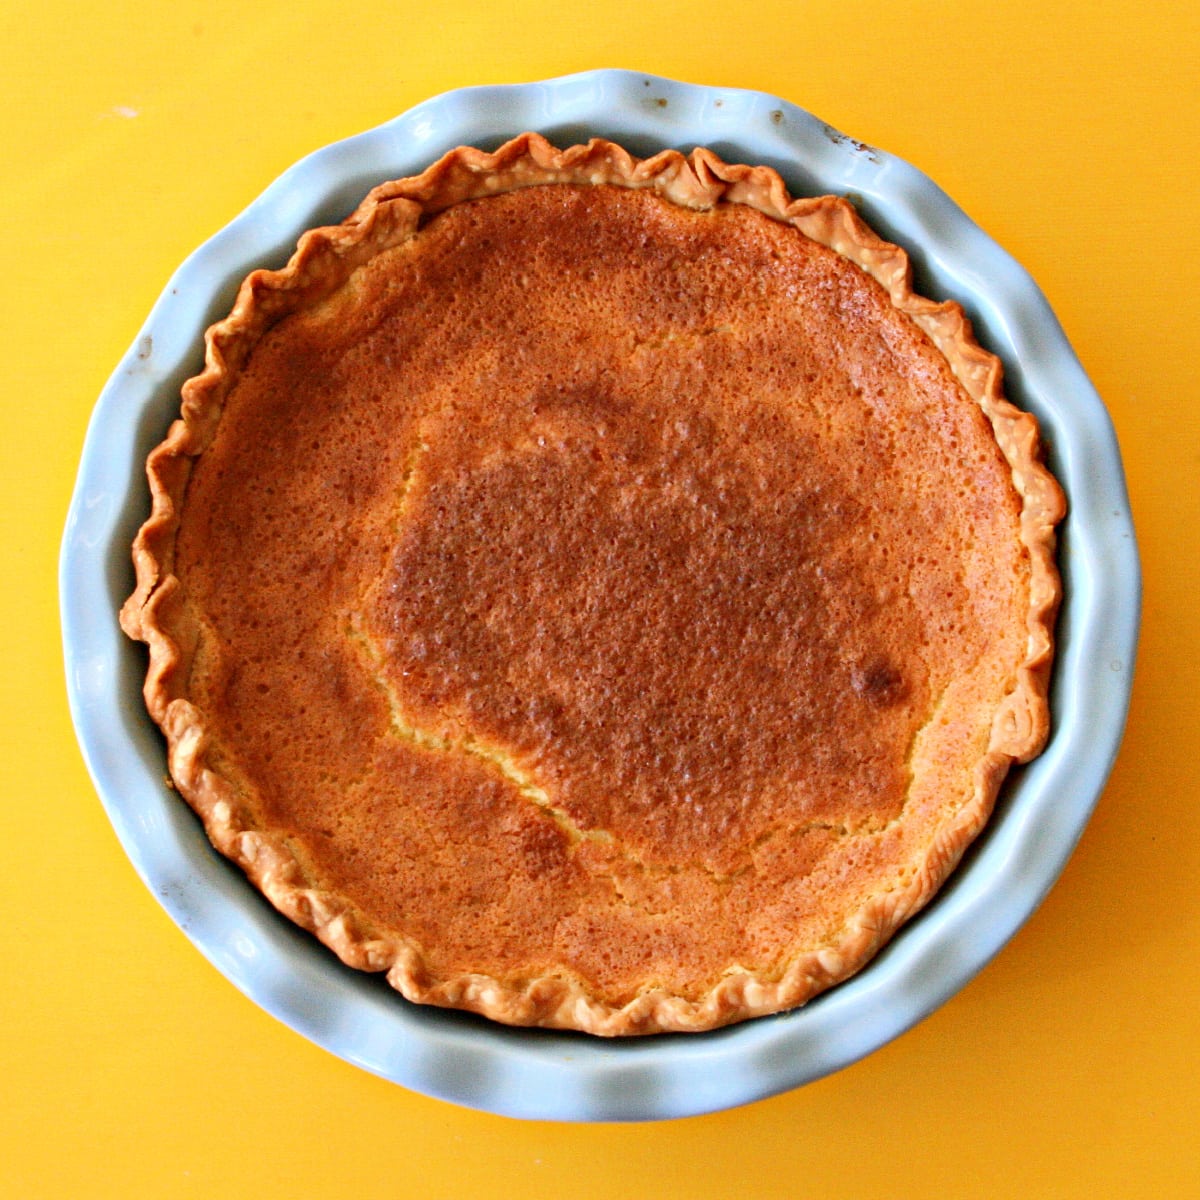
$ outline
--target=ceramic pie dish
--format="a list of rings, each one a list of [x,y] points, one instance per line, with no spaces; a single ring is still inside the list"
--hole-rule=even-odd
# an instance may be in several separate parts
[[[411,1009],[379,995],[371,980],[348,978],[315,947],[303,947],[271,924],[269,915],[215,867],[203,842],[160,795],[158,806],[171,827],[167,841],[175,843],[174,863],[153,844],[147,853],[147,827],[144,821],[132,833],[131,855],[170,908],[187,921],[184,928],[240,985],[287,1020],[340,1054],[420,1090],[514,1114],[586,1118],[678,1115],[739,1102],[814,1078],[875,1046],[917,1019],[967,979],[1011,932],[1049,886],[1081,828],[1114,754],[1127,693],[1109,681],[1088,681],[1093,693],[1109,682],[1109,713],[1113,736],[1103,762],[1096,763],[1094,795],[1057,844],[1058,854],[1047,855],[1044,825],[1031,836],[1038,853],[1038,885],[1032,889],[1011,867],[997,874],[979,865],[1007,839],[992,829],[946,893],[865,972],[810,1007],[723,1033],[702,1036],[703,1049],[691,1051],[669,1039],[649,1039],[650,1051],[624,1055],[574,1041],[560,1044],[561,1035],[529,1034],[477,1026],[470,1019]],[[342,190],[311,185],[329,165],[322,160],[335,152],[336,168],[325,184],[374,183],[423,165],[401,151],[434,157],[438,148],[499,140],[517,127],[537,126],[551,138],[590,122],[590,132],[617,135],[627,143],[642,138],[655,145],[714,142],[727,133],[722,122],[733,115],[741,127],[755,109],[765,127],[761,140],[743,138],[739,159],[777,163],[796,191],[855,192],[869,211],[875,194],[879,208],[867,214],[875,225],[928,257],[920,263],[929,274],[928,291],[966,301],[987,341],[991,307],[1011,323],[1015,316],[1046,318],[1044,311],[1030,311],[1042,300],[1009,264],[1008,271],[1026,289],[1003,310],[1004,290],[989,280],[988,295],[979,297],[952,271],[955,253],[967,253],[967,277],[986,251],[993,267],[1003,258],[929,185],[894,160],[842,139],[827,128],[770,98],[735,92],[716,92],[610,71],[517,89],[459,93],[431,103],[391,124],[303,162],[262,198],[231,230],[281,230],[280,217],[299,218],[291,234],[323,221],[327,210],[290,211],[298,200],[343,197]],[[143,389],[141,407],[149,420],[168,410],[164,405],[190,364],[183,344],[173,373],[153,369],[164,353],[163,338],[181,331],[160,313],[185,297],[204,296],[205,310],[192,312],[202,325],[219,310],[221,289],[211,277],[202,285],[185,277],[225,236],[220,235],[183,268],[136,348],[134,362],[149,368],[142,377],[120,370],[103,399],[89,435],[79,494],[121,496],[122,506],[108,505],[113,532],[136,520],[135,468],[123,490],[105,494],[97,481],[92,447],[102,438],[106,403],[114,392]],[[1070,663],[1071,637],[1066,635],[1056,679],[1059,725],[1043,760],[1039,760],[1006,789],[997,823],[1015,838],[1022,827],[1030,840],[1030,828],[1013,814],[1029,811],[1026,821],[1037,823],[1061,815],[1036,812],[1039,776],[1051,772],[1061,750],[1075,692],[1064,695],[1062,681]],[[78,496],[64,549],[64,619],[68,644],[68,673],[73,683],[73,704],[85,749],[119,747],[111,728],[100,742],[91,736],[79,665],[88,657],[80,654],[78,610],[71,609],[84,577]],[[1011,347],[992,342],[1009,367],[1010,390],[1037,415],[1058,454],[1070,429],[1059,394],[1030,387],[1030,367],[1039,364],[1022,354],[1019,340]],[[1084,397],[1075,407],[1088,410],[1093,441],[1108,440],[1110,511],[1121,521],[1124,489],[1103,413],[1064,344],[1057,347],[1057,365],[1075,366],[1074,395]],[[914,998],[913,960],[905,968],[905,948],[939,934],[964,948],[973,965],[921,979]],[[159,758],[149,777],[161,779],[161,749],[128,707],[121,714],[126,744],[137,753],[117,761],[117,768],[136,762],[143,768]],[[1128,669],[1112,669],[1113,662],[1129,663],[1136,624],[1136,565],[1130,539],[1117,538],[1133,569],[1123,573],[1126,646],[1122,655],[1109,655],[1110,674],[1127,681]],[[510,107],[553,99],[554,123],[529,120],[505,128],[498,118]],[[322,982],[309,1001],[319,998],[321,1016],[339,1018],[333,1027],[312,1028],[313,1004],[301,1002],[295,986],[315,971]],[[122,696],[137,696],[121,689],[130,681],[113,668],[129,662],[120,645],[113,649],[117,662],[102,670],[94,653],[91,682],[116,683]],[[467,1093],[455,1088],[458,1068],[470,1063],[473,1074],[485,1069],[496,1082]],[[84,540],[107,572],[107,587],[118,573],[109,555],[115,543],[96,537],[94,530]],[[113,760],[88,759],[112,812]],[[429,131],[432,113],[447,122],[447,140],[431,150],[413,131]],[[907,1004],[896,1005],[894,996],[864,1024],[873,997],[883,988],[904,987]],[[260,245],[240,270],[218,280],[225,288],[278,250]],[[996,920],[997,889],[1020,894],[1011,901],[1010,925]],[[988,918],[971,911],[968,878],[988,897]],[[904,221],[940,209],[936,227],[905,232]],[[695,1077],[715,1055],[724,1060],[703,1086]],[[1069,573],[1064,634],[1071,630],[1074,572]],[[180,863],[206,868],[213,877],[206,886],[189,874]],[[225,931],[195,934],[196,925],[207,916]],[[242,960],[222,955],[222,939],[232,936]],[[905,186],[891,193],[879,183],[906,173]],[[752,1060],[773,1065],[761,1072],[731,1069]],[[556,1087],[534,1086],[527,1093],[520,1080],[556,1080]],[[613,1080],[644,1077],[648,1085],[626,1088]],[[868,1008],[839,1013],[857,994]],[[1070,480],[1061,475],[1075,510],[1079,504]],[[602,118],[584,115],[589,105],[606,107]],[[113,813],[119,833],[129,811]],[[961,225],[959,244],[944,233]],[[692,1099],[670,1099],[678,1086]],[[123,430],[131,454],[133,429]],[[155,809],[143,787],[140,801]],[[98,505],[94,501],[87,512],[95,516]]]

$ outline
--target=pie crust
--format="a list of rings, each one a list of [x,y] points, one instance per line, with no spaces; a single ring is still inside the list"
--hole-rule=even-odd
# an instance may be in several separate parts
[[[878,238],[839,197],[792,198],[774,170],[725,163],[706,148],[639,159],[603,139],[561,151],[529,133],[491,153],[460,147],[417,176],[377,186],[342,225],[308,231],[284,269],[250,274],[230,315],[207,331],[205,369],[184,386],[181,415],[147,461],[153,509],[132,547],[138,584],[120,613],[124,631],[149,645],[145,704],[166,737],[170,775],[218,847],[275,905],[354,967],[380,972],[410,1000],[477,1012],[498,1021],[616,1035],[702,1030],[795,1007],[856,972],[933,896],[988,819],[1009,766],[1038,754],[1049,732],[1047,689],[1060,588],[1053,551],[1064,495],[1042,463],[1037,422],[1003,398],[1000,361],[979,346],[959,305],[915,296],[906,252]]]

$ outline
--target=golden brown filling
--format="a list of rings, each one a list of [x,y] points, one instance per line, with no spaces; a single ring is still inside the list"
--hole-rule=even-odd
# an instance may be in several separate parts
[[[228,769],[263,828],[284,832],[313,881],[349,897],[377,928],[416,940],[433,978],[480,971],[510,982],[566,973],[617,1005],[656,983],[697,998],[734,965],[777,979],[798,949],[822,945],[868,897],[897,883],[921,856],[927,829],[968,796],[994,711],[1022,660],[1029,582],[1015,490],[988,423],[931,344],[867,275],[837,255],[743,205],[687,212],[646,191],[551,185],[453,207],[357,271],[331,300],[281,321],[261,342],[230,395],[213,445],[196,461],[178,539],[175,566],[203,632],[189,687]]]

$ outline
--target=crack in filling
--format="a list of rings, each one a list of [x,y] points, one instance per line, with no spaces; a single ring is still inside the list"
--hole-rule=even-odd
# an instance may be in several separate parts
[[[779,824],[760,832],[746,848],[746,862],[732,871],[719,871],[700,861],[652,864],[645,861],[607,829],[581,828],[571,816],[507,751],[483,741],[468,730],[460,739],[448,738],[412,722],[385,669],[385,656],[362,625],[359,614],[352,614],[345,628],[349,642],[357,649],[370,683],[384,695],[389,705],[391,735],[423,750],[464,755],[481,762],[549,817],[573,847],[584,841],[602,845],[622,862],[645,876],[663,878],[697,871],[719,885],[726,885],[757,869],[755,855],[778,838],[802,838],[811,832],[825,832],[839,841],[880,837],[901,823],[911,796],[916,749],[923,735],[938,721],[951,687],[946,684],[932,701],[928,717],[915,728],[902,760],[906,778],[899,810],[885,821],[870,817],[858,822],[817,819]],[[616,869],[607,873],[625,902]]]
[[[584,840],[613,842],[612,835],[606,831],[580,829],[564,810],[556,806],[548,793],[540,786],[504,751],[486,744],[470,733],[456,741],[417,726],[405,714],[403,705],[384,671],[384,657],[369,635],[353,617],[346,631],[353,644],[359,648],[370,664],[369,679],[385,696],[388,702],[391,718],[390,730],[393,735],[422,749],[446,753],[461,753],[482,761],[514,787],[520,795],[546,813],[574,844]]]

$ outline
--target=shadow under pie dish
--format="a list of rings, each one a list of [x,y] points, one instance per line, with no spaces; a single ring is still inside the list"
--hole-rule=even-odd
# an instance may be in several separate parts
[[[1062,493],[1040,463],[1036,423],[1002,399],[999,362],[976,345],[960,309],[913,296],[905,254],[874,236],[841,199],[792,200],[772,170],[726,164],[706,150],[637,160],[603,140],[561,152],[529,134],[492,153],[458,149],[418,176],[378,187],[344,224],[307,233],[286,269],[250,275],[229,318],[209,330],[206,371],[185,386],[182,415],[148,463],[155,510],[134,544],[139,586],[121,614],[125,631],[151,645],[146,705],[167,736],[171,773],[218,848],[239,863],[270,900],[355,966],[382,971],[410,999],[480,1012],[499,1021],[621,1034],[704,1029],[795,1006],[858,970],[937,889],[986,820],[1008,765],[1035,755],[1049,730],[1046,689],[1058,585],[1051,552]]]

